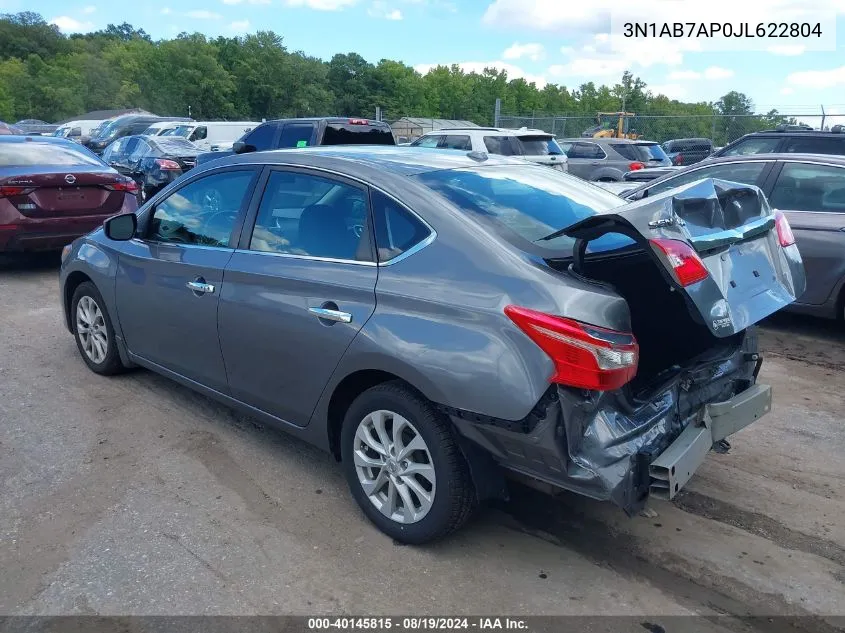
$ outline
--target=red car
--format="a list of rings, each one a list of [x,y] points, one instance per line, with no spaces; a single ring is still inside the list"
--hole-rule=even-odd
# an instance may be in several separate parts
[[[0,252],[46,250],[58,249],[96,228],[108,217],[137,210],[138,185],[133,180],[121,175],[82,146],[62,138],[17,136],[1,136],[0,141]]]

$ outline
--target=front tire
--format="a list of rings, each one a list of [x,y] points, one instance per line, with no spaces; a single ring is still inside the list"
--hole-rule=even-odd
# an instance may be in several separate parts
[[[402,543],[421,544],[443,537],[462,526],[470,517],[477,504],[475,491],[468,466],[456,442],[449,420],[420,395],[397,381],[379,385],[364,392],[353,402],[344,419],[341,436],[342,463],[351,493],[369,519],[387,535]]]
[[[124,369],[116,345],[113,326],[102,296],[92,282],[84,282],[77,287],[71,300],[71,318],[74,336],[81,356],[91,370],[102,375],[110,375],[118,373]]]

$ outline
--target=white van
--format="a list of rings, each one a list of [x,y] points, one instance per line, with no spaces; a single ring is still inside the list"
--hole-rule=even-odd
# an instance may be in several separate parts
[[[231,149],[232,144],[254,128],[258,126],[260,122],[243,121],[239,122],[221,121],[211,121],[205,122],[201,121],[181,124],[177,128],[166,130],[165,135],[181,136],[191,141],[203,151],[215,151]]]
[[[93,129],[102,124],[103,120],[75,120],[64,123],[54,131],[52,135],[57,137],[61,137],[81,143],[89,138]]]

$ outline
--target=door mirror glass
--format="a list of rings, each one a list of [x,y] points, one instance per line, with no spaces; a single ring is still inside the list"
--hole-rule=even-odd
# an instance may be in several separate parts
[[[104,230],[105,234],[109,239],[117,241],[128,241],[134,237],[137,229],[137,217],[133,212],[112,217],[105,221],[104,226]]]

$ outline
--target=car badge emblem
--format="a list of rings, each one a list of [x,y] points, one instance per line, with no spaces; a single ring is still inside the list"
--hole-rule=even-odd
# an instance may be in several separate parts
[[[75,176],[71,174],[67,174],[64,179],[66,183],[71,185],[75,183],[76,182],[76,178]]]

